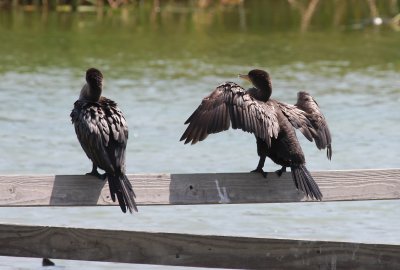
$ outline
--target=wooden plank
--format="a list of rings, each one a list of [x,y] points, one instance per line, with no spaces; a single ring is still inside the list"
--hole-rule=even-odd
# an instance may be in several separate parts
[[[255,238],[224,236],[196,235],[164,233],[158,233],[72,228],[16,225],[0,225],[0,255],[7,256],[42,257],[65,259],[166,265],[247,269],[400,269],[400,245],[371,244],[319,241]]]
[[[257,174],[249,173],[188,174],[134,174],[128,176],[134,187],[139,205],[169,205],[235,203],[274,203],[308,201],[301,192],[296,190],[290,173],[284,173],[279,179],[275,173],[270,173],[266,179]],[[110,199],[107,181],[103,181],[87,176],[51,175],[40,175],[36,176],[0,176],[0,206],[79,206],[102,205],[115,205]],[[321,171],[312,173],[324,196],[323,201],[400,199],[400,169],[382,170]]]
[[[123,263],[105,262],[89,261],[67,260],[51,259],[52,262],[55,263],[55,267],[48,267],[44,268],[40,267],[42,264],[42,258],[13,257],[8,256],[0,256],[0,269],[4,270],[5,269],[10,270],[14,269],[18,270],[29,269],[40,269],[42,270],[47,269],[51,270],[72,269],[97,270],[103,269],[122,270],[209,270],[214,268],[200,268],[196,267],[174,266],[148,265],[141,264]]]

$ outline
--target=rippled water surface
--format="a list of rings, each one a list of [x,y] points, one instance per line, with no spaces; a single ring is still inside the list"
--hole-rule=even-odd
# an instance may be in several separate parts
[[[357,10],[349,4],[339,13],[341,1],[326,1],[321,3],[309,24],[305,24],[303,13],[283,1],[246,1],[241,5],[224,6],[217,4],[204,8],[183,1],[178,3],[164,2],[157,13],[148,2],[114,12],[106,12],[101,16],[89,13],[80,14],[9,11],[0,11],[0,174],[81,174],[90,170],[91,165],[79,145],[70,122],[69,114],[84,82],[84,71],[93,65],[102,70],[106,80],[104,95],[118,102],[129,123],[130,131],[127,153],[127,173],[148,172],[240,172],[254,169],[258,161],[254,136],[238,131],[230,131],[209,136],[206,140],[193,146],[184,145],[178,141],[185,128],[183,123],[204,97],[222,81],[235,81],[246,87],[250,85],[237,79],[237,73],[246,73],[254,67],[269,70],[273,81],[273,98],[295,104],[297,90],[307,90],[315,97],[326,116],[333,136],[333,161],[326,160],[325,154],[299,135],[309,168],[313,170],[380,168],[398,168],[400,163],[400,108],[400,33],[391,25],[372,26],[367,23],[371,13],[363,1]],[[128,224],[141,224],[137,228],[157,228],[160,219],[171,226],[160,226],[161,230],[193,230],[200,233],[212,232],[223,223],[225,230],[214,231],[219,234],[236,234],[302,238],[313,236],[339,240],[398,242],[400,238],[394,224],[398,224],[398,201],[330,204],[312,204],[173,207],[143,207],[141,213],[133,217],[123,217]],[[120,217],[119,208],[72,208],[63,215],[55,208],[35,210],[8,208],[0,208],[2,222],[38,222],[42,215],[54,216],[64,225],[97,226],[96,217]],[[382,16],[389,19],[397,11],[383,0],[377,7]],[[188,212],[184,222],[178,225],[169,218]],[[238,230],[243,219],[254,221],[247,231]],[[267,161],[266,170],[273,171],[279,167]],[[277,234],[272,228],[288,228]],[[211,222],[219,216],[221,224]],[[297,212],[299,219],[294,222],[292,218]],[[344,228],[335,225],[346,223]],[[366,233],[353,234],[360,230]]]

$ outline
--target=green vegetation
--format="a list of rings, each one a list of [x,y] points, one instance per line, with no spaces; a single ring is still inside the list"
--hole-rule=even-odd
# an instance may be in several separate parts
[[[187,65],[198,65],[197,70],[228,65],[271,67],[299,62],[310,63],[317,61],[337,61],[350,68],[370,66],[400,69],[400,52],[398,48],[400,37],[391,20],[398,11],[398,1],[353,1],[341,0],[319,1],[276,1],[272,0],[224,1],[188,1],[129,1],[114,8],[105,2],[102,9],[91,12],[58,12],[39,9],[31,12],[24,8],[27,4],[42,3],[47,1],[20,1],[20,5],[0,10],[0,72],[11,70],[27,71],[44,67],[64,67],[74,70],[75,66],[81,72],[82,68],[93,65],[112,66],[115,72],[143,72],[144,68],[149,66],[170,69],[169,61],[176,61],[174,68],[187,69]],[[383,25],[375,26],[371,23],[372,16],[382,16]],[[64,4],[71,4],[71,1],[57,1]],[[88,1],[78,3],[90,6]],[[222,67],[215,72],[224,72]],[[211,66],[200,66],[199,62]]]

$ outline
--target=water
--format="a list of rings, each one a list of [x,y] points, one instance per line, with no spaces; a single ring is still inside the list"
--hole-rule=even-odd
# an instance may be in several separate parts
[[[81,174],[90,170],[91,165],[79,145],[68,116],[84,82],[84,71],[93,65],[102,70],[106,79],[104,95],[117,101],[127,118],[130,130],[127,152],[127,173],[154,172],[191,173],[200,172],[240,172],[254,169],[258,161],[254,136],[238,131],[230,131],[209,136],[207,140],[194,146],[184,145],[178,141],[185,128],[183,123],[200,102],[215,86],[224,81],[235,81],[246,87],[250,85],[237,79],[237,75],[256,67],[269,70],[273,81],[273,98],[294,104],[297,90],[307,90],[317,99],[328,121],[333,137],[333,157],[331,162],[311,143],[299,135],[309,170],[388,168],[399,167],[400,77],[400,34],[389,25],[373,26],[366,24],[370,12],[366,3],[359,1],[356,8],[346,1],[325,1],[319,5],[309,25],[304,26],[301,12],[285,2],[265,1],[247,1],[241,6],[224,6],[217,4],[202,9],[189,2],[162,3],[160,12],[153,12],[151,3],[144,2],[123,10],[105,13],[103,17],[95,14],[67,14],[13,11],[0,11],[0,127],[0,174]],[[397,201],[372,202],[214,206],[144,207],[137,216],[122,216],[117,208],[41,208],[40,212],[29,209],[1,208],[1,222],[36,223],[56,217],[59,225],[97,227],[97,219],[122,218],[127,229],[173,231],[308,239],[314,237],[330,240],[393,243],[399,243],[398,225],[399,205]],[[379,1],[378,11],[383,18],[392,17],[398,10],[387,1]],[[265,166],[269,172],[279,167],[268,161]],[[179,225],[174,220],[186,220]],[[244,219],[247,225],[241,226]]]

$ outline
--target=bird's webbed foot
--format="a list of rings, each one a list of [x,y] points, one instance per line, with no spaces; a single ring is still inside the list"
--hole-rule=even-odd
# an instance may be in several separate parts
[[[284,173],[282,172],[286,172],[286,167],[284,166],[282,166],[282,168],[276,171],[275,171],[278,176],[281,177],[281,175]]]
[[[107,173],[101,174],[97,171],[97,166],[93,165],[93,168],[91,172],[85,174],[88,175],[98,178],[102,180],[105,180],[107,175],[105,174]]]
[[[267,178],[268,172],[263,171],[263,169],[261,168],[257,168],[254,170],[250,172],[255,173],[261,173],[264,178]]]

